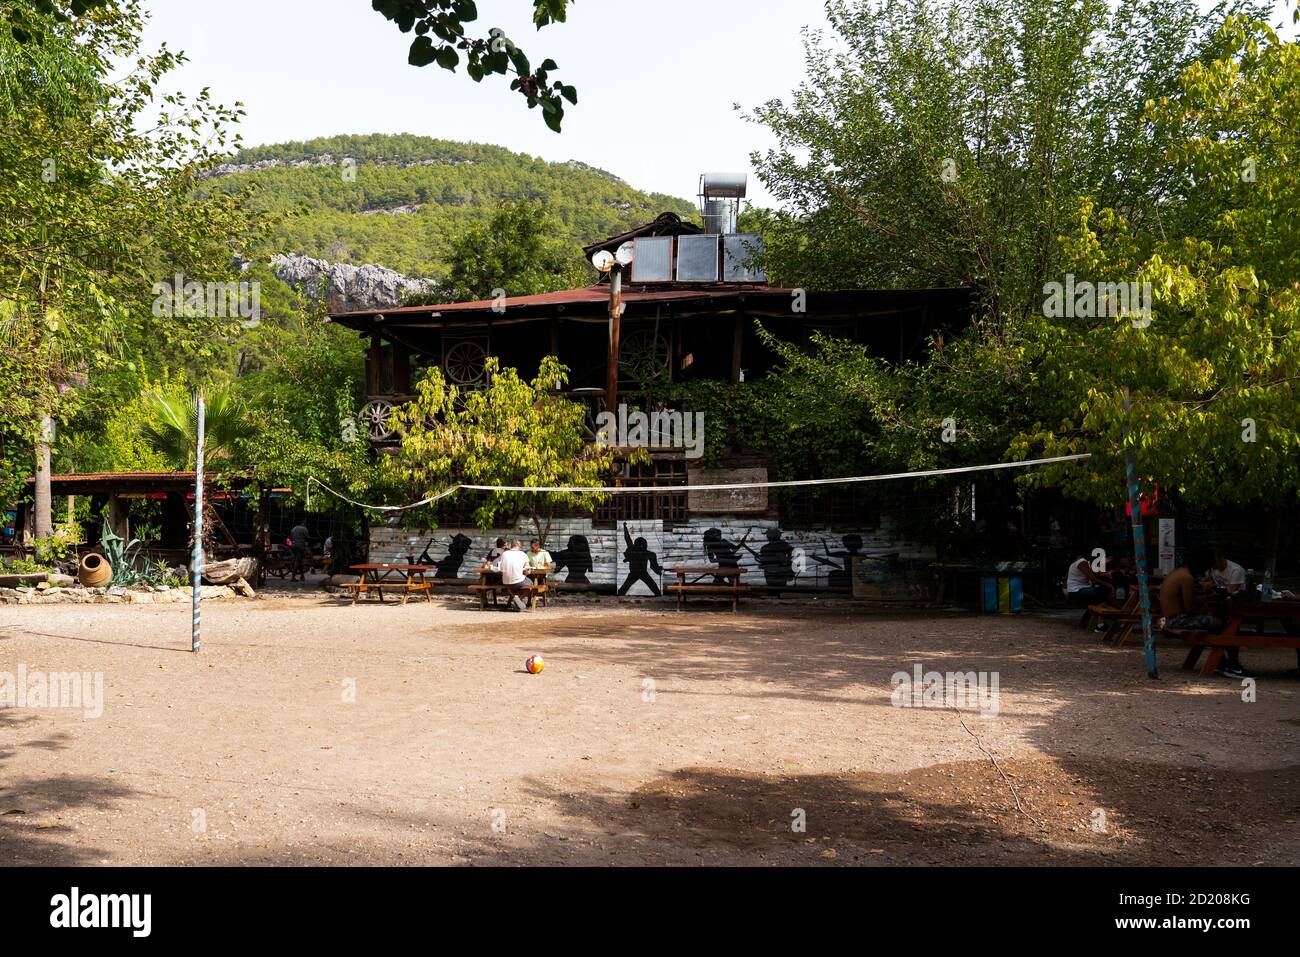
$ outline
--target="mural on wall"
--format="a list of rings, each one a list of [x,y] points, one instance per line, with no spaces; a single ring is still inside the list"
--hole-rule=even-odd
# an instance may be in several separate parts
[[[440,544],[436,536],[429,539],[420,555],[414,559],[416,564],[431,565],[437,568],[434,577],[440,579],[456,579],[460,577],[461,568],[474,540],[468,535],[457,532],[448,538],[444,544]],[[442,557],[437,557],[437,553],[442,553]]]
[[[747,540],[753,529],[747,530],[738,542],[732,542],[724,538],[722,531],[716,527],[712,527],[704,532],[702,542],[707,564],[730,568],[740,567],[741,563],[739,552]],[[729,579],[719,576],[714,576],[714,584],[727,584]]]
[[[846,534],[841,539],[842,549],[834,550],[822,539],[825,557],[813,553],[808,556],[813,561],[828,568],[827,584],[831,587],[851,587],[851,577],[850,566],[854,558],[860,557],[863,544],[863,536],[856,534]]]
[[[590,543],[587,536],[580,534],[570,535],[564,549],[551,552],[554,563],[554,571],[557,576],[562,572],[568,572],[562,580],[567,583],[590,584],[589,575],[594,567],[594,563]]]
[[[764,532],[767,542],[756,552],[748,545],[742,546],[754,558],[764,575],[764,583],[770,587],[785,587],[791,584],[799,574],[795,567],[795,548],[785,540],[780,529],[775,527],[769,527]],[[807,565],[805,556],[802,550],[799,554],[801,567]]]
[[[555,562],[554,582],[579,588],[599,586],[633,595],[661,594],[664,568],[679,566],[741,567],[746,570],[745,581],[772,588],[837,587],[850,590],[855,559],[896,558],[904,562],[934,560],[932,547],[894,535],[887,520],[871,532],[849,529],[785,530],[776,521],[739,516],[710,516],[665,528],[655,520],[625,522],[614,528],[596,528],[589,518],[558,518],[551,523],[546,544]],[[371,561],[401,563],[416,555],[420,563],[437,565],[436,578],[472,580],[498,537],[529,539],[536,534],[529,521],[513,528],[410,530],[389,526],[371,526]]]
[[[620,522],[619,527],[625,547],[619,552],[617,595],[648,596],[662,596],[663,569],[658,559],[663,550],[662,522],[652,521]]]

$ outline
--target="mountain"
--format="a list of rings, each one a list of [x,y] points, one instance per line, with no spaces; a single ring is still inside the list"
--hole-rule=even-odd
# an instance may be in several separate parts
[[[260,209],[293,212],[274,230],[274,252],[355,265],[378,264],[409,276],[442,279],[446,273],[444,258],[452,240],[470,224],[487,220],[503,200],[541,201],[557,222],[557,237],[571,244],[577,259],[582,245],[648,221],[666,210],[697,219],[694,204],[681,198],[636,190],[613,174],[577,161],[552,163],[492,145],[457,142],[407,134],[339,136],[244,149],[207,173],[206,189],[238,188],[251,183],[256,187],[251,203]]]

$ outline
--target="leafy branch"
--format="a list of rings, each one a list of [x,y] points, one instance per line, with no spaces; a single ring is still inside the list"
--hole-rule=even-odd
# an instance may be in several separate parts
[[[467,34],[465,24],[477,21],[478,13],[474,0],[372,0],[372,7],[397,25],[403,33],[415,32],[408,54],[408,63],[421,68],[432,63],[454,73],[465,55],[465,72],[478,84],[487,75],[513,75],[510,88],[525,97],[529,109],[541,107],[545,124],[556,133],[560,132],[564,113],[564,101],[577,105],[577,88],[550,77],[558,65],[549,57],[534,69],[524,51],[510,40],[499,26],[491,28],[486,36]],[[565,21],[570,0],[534,0],[533,21],[538,29],[551,23]]]

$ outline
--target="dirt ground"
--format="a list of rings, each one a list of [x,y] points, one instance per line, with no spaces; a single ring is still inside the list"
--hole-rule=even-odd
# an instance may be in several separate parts
[[[188,606],[0,606],[0,672],[103,672],[103,715],[56,708],[0,707],[0,864],[1004,864],[1300,864],[1300,686],[1293,652],[1244,654],[1259,675],[1255,701],[1244,701],[1241,683],[1182,672],[1179,649],[1162,650],[1160,681],[1146,678],[1139,649],[1103,646],[1069,616],[875,615],[845,602],[750,602],[739,614],[706,605],[681,613],[654,603],[564,601],[529,615],[483,612],[464,602],[348,605],[318,593],[288,593],[204,605],[202,653],[190,654]],[[966,708],[891,705],[891,675],[923,669],[998,673],[997,714]],[[527,675],[522,664],[531,652],[546,656],[543,674]]]

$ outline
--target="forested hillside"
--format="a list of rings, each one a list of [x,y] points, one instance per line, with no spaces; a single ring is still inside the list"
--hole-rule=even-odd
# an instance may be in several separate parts
[[[380,264],[411,275],[445,278],[446,258],[451,242],[473,224],[485,223],[505,201],[534,200],[544,205],[578,258],[580,245],[647,221],[667,209],[693,218],[696,207],[686,199],[638,191],[612,174],[578,162],[551,163],[491,145],[464,143],[405,134],[332,137],[245,149],[211,171],[206,182],[211,189],[236,189],[254,181],[258,189],[253,202],[259,210],[295,211],[276,228],[272,241],[276,252],[299,253],[339,262]]]

